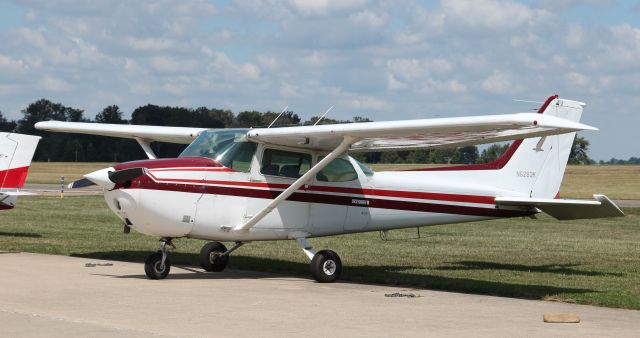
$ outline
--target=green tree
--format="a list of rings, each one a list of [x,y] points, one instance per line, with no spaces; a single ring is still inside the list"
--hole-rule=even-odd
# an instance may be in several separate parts
[[[0,112],[0,131],[5,132],[11,132],[15,131],[17,124],[15,121],[8,121],[3,115],[1,111]]]
[[[95,116],[94,121],[99,123],[120,124],[126,124],[129,122],[122,118],[122,113],[117,105],[112,105],[106,107],[99,113]]]
[[[489,163],[494,161],[502,155],[508,148],[510,144],[497,144],[493,143],[489,148],[483,150],[481,154],[479,159],[479,163]]]
[[[445,149],[433,149],[430,153],[430,157],[428,162],[438,164],[443,164],[460,163],[460,153],[455,149],[447,148]]]
[[[477,147],[475,146],[466,146],[458,149],[459,157],[459,163],[464,164],[475,164],[478,160],[479,156],[479,152]]]
[[[35,123],[42,121],[53,120],[76,122],[89,122],[83,116],[83,110],[65,106],[60,103],[54,103],[46,99],[42,99],[30,104],[22,111],[23,117],[18,121],[16,131],[20,133],[43,136],[43,138],[39,143],[34,156],[34,160],[40,160],[71,161],[75,160],[76,150],[80,152],[82,148],[77,146],[77,142],[88,139],[87,135],[80,135],[56,133],[51,133],[38,130],[34,127]],[[79,157],[86,156],[83,152]]]
[[[573,142],[569,157],[569,164],[591,164],[595,162],[590,159],[587,153],[589,146],[589,141],[582,137],[576,135]]]

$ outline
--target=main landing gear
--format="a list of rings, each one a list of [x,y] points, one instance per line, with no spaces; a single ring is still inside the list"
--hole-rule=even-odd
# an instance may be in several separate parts
[[[297,242],[309,259],[311,259],[311,273],[316,280],[321,283],[326,283],[335,282],[340,277],[342,270],[342,264],[338,254],[330,250],[323,250],[315,252],[310,244],[306,240],[305,238],[297,238]]]
[[[222,243],[218,242],[209,242],[203,246],[200,252],[199,258],[200,264],[205,271],[214,272],[219,272],[224,270],[228,263],[229,258],[229,254],[245,244],[245,242],[237,242],[232,248],[228,250]]]
[[[310,244],[303,238],[297,238],[297,242],[311,261],[311,273],[317,282],[324,283],[334,282],[340,277],[342,270],[342,265],[340,257],[334,251],[328,250],[323,250],[315,252]],[[219,272],[225,269],[229,260],[229,254],[245,244],[245,242],[236,242],[232,249],[227,249],[221,242],[209,242],[202,247],[199,257],[200,264],[205,271],[214,272]],[[145,272],[148,278],[157,280],[167,278],[171,267],[171,262],[168,256],[168,246],[175,248],[170,238],[161,238],[159,251],[150,255],[145,262]]]
[[[221,242],[209,242],[202,247],[199,257],[200,264],[206,271],[213,272],[220,272],[227,266],[229,258],[229,254],[245,244],[245,242],[236,242],[232,249],[227,249]],[[172,243],[170,238],[161,238],[159,251],[150,255],[145,262],[145,272],[148,278],[157,280],[166,278],[169,273],[171,266],[171,262],[167,254],[168,250],[167,246],[175,247]]]

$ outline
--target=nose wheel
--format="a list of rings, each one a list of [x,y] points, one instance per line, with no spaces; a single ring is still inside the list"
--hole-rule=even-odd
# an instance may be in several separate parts
[[[166,278],[169,273],[171,266],[171,262],[167,254],[167,245],[173,247],[175,250],[175,246],[171,243],[171,239],[162,238],[160,242],[160,248],[158,252],[152,254],[146,259],[145,264],[145,272],[148,278],[156,280]]]

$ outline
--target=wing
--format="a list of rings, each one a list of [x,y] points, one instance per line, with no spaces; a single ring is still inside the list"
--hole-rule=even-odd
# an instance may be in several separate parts
[[[183,144],[189,144],[203,131],[208,129],[205,128],[171,127],[160,126],[138,125],[112,124],[75,122],[51,121],[45,121],[34,124],[36,129],[54,132],[76,133],[107,136],[124,138],[128,138],[150,142],[156,141]]]
[[[250,130],[247,135],[250,140],[261,143],[329,151],[335,149],[346,136],[358,140],[350,146],[349,151],[393,150],[417,148],[456,147],[567,133],[582,130],[598,130],[596,128],[583,124],[549,115],[530,113],[515,114],[412,120],[309,126],[278,128],[262,128]]]

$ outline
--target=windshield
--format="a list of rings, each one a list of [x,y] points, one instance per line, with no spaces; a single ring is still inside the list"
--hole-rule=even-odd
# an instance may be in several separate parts
[[[249,129],[221,129],[217,130],[207,130],[201,133],[178,157],[207,157],[212,159],[216,159],[222,151],[235,141],[237,142],[245,136],[248,130]]]

